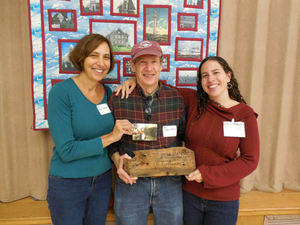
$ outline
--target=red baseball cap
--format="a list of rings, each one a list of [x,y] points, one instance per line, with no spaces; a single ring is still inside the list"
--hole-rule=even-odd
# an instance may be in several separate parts
[[[134,45],[131,51],[131,59],[133,60],[140,56],[149,54],[150,55],[162,56],[162,50],[160,46],[157,42],[153,41],[144,40]]]

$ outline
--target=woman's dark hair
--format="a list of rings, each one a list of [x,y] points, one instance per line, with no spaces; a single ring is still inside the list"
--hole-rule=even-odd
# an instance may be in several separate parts
[[[209,98],[208,94],[206,93],[202,87],[202,80],[201,69],[205,62],[210,61],[215,61],[219,63],[223,69],[225,73],[231,72],[231,77],[230,81],[228,85],[231,86],[228,90],[229,96],[230,98],[239,102],[244,102],[246,105],[246,102],[240,92],[238,88],[238,83],[234,76],[233,70],[232,69],[226,61],[221,57],[217,56],[212,56],[214,57],[206,57],[201,63],[198,69],[198,78],[197,87],[198,107],[198,114],[196,118],[197,119],[205,112],[207,107],[207,103],[211,101]]]
[[[114,67],[115,62],[114,61],[114,57],[111,44],[109,40],[105,37],[99,34],[89,34],[80,39],[75,47],[71,52],[69,56],[69,58],[72,63],[79,71],[83,71],[84,60],[90,55],[92,51],[96,49],[99,45],[105,42],[108,44],[110,51],[110,68],[108,72],[108,73],[112,71]]]

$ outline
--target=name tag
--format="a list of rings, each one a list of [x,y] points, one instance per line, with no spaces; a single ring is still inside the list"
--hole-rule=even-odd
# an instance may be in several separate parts
[[[240,137],[245,138],[245,127],[244,122],[235,122],[233,118],[232,121],[224,121],[223,124],[223,129],[224,137]]]
[[[177,135],[177,126],[175,125],[170,125],[168,126],[163,126],[163,137],[176,137]]]
[[[110,113],[111,113],[111,112],[107,104],[105,102],[104,104],[100,104],[96,106],[100,114],[103,115]]]

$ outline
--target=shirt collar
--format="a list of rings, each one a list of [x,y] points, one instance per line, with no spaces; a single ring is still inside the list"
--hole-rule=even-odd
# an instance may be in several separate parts
[[[158,99],[160,99],[161,93],[161,89],[163,85],[159,80],[158,83],[158,88],[155,92],[154,95],[156,95]],[[137,88],[139,95],[139,97],[145,98],[146,97],[145,94],[144,94],[142,89],[140,85],[138,83],[136,87]]]

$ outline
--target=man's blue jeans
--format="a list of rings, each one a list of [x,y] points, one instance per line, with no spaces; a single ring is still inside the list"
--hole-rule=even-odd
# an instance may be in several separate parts
[[[47,199],[52,221],[54,225],[104,225],[105,222],[110,200],[112,183],[112,172],[110,170],[100,175],[93,177],[74,179],[58,178],[60,177],[49,176],[49,185]]]
[[[119,178],[117,178],[115,189],[115,198],[114,207],[116,219],[116,224],[121,225],[146,225],[148,218],[150,208],[152,207],[155,225],[182,225],[183,221],[182,189],[181,177],[177,176],[169,176],[171,177],[147,178],[139,178],[135,184],[126,184]]]
[[[184,190],[183,191],[184,218],[184,224],[187,225],[235,225],[237,221],[239,206],[239,200],[231,201],[216,201],[203,199],[196,196]]]

